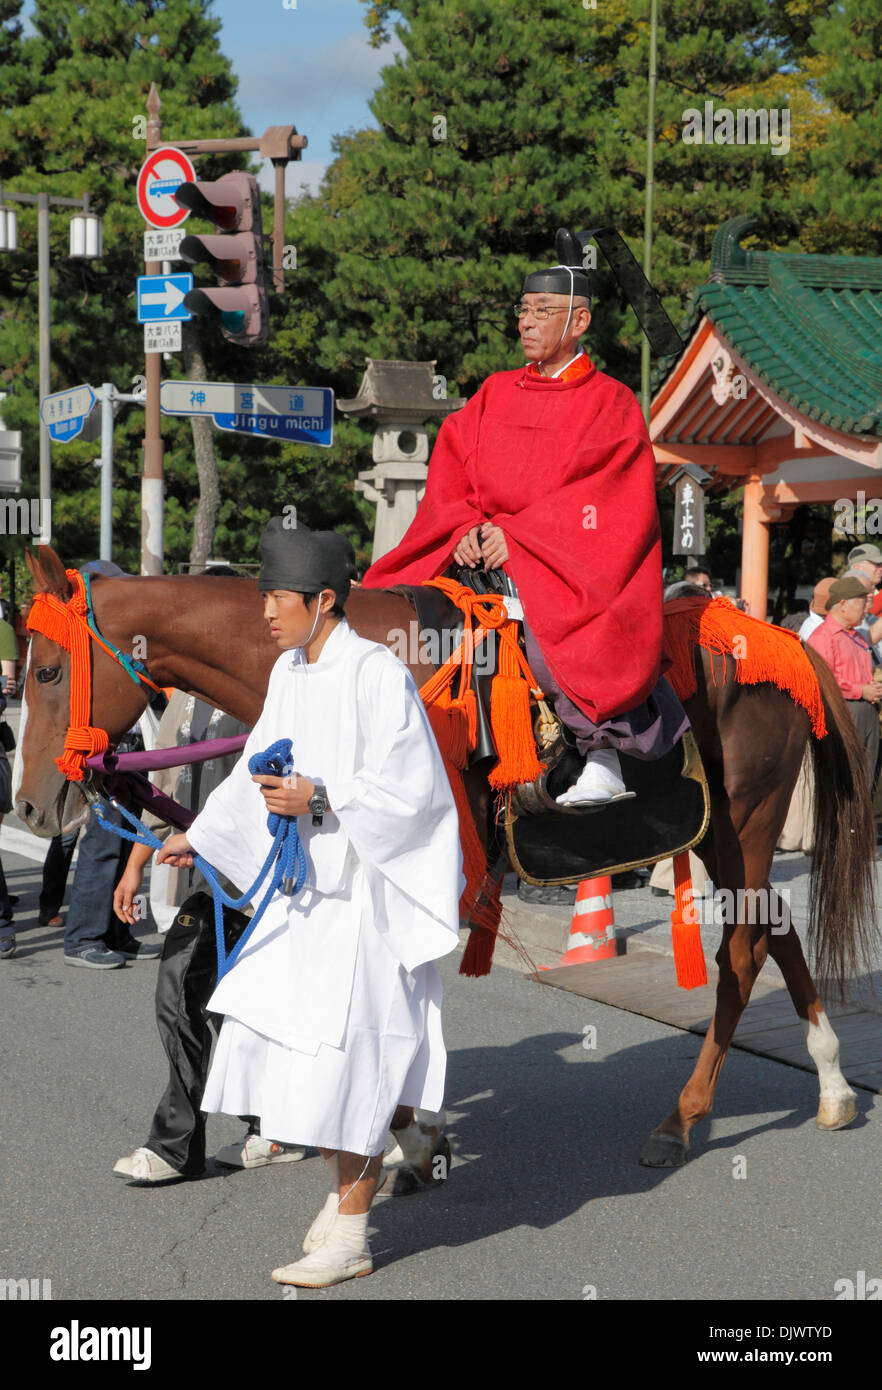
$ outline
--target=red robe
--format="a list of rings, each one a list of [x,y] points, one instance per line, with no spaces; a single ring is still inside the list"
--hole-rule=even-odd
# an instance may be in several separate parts
[[[661,540],[655,495],[655,462],[642,414],[633,392],[581,357],[559,380],[526,368],[492,374],[463,408],[443,421],[430,461],[425,495],[400,545],[373,564],[363,579],[364,588],[419,583],[445,572],[459,538],[486,519],[503,529],[510,557],[503,567],[517,585],[526,619],[560,688],[597,724],[642,704],[657,683],[661,668],[662,618]]]

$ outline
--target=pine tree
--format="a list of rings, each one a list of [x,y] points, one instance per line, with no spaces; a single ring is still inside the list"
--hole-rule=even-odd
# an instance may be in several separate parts
[[[817,219],[812,231],[814,247],[820,251],[882,256],[882,189],[879,172],[882,165],[882,11],[877,0],[842,0],[817,17],[811,37],[811,46],[816,51],[821,95],[832,105],[833,119],[827,140],[818,147],[813,160],[811,198]]]
[[[145,103],[151,80],[162,85],[162,121],[167,134],[194,138],[245,134],[234,100],[235,78],[218,45],[219,20],[210,17],[205,0],[38,0],[31,17],[36,33],[18,43],[18,62],[3,71],[4,110],[0,116],[0,179],[17,192],[47,191],[62,196],[90,195],[91,207],[104,218],[104,258],[96,262],[67,260],[67,211],[51,214],[52,389],[107,380],[126,392],[143,368],[143,333],[135,318],[135,277],[143,272],[142,221],[134,199],[135,178],[145,155]],[[37,352],[36,211],[19,204],[20,252],[0,259],[0,310],[3,316],[2,371],[9,397],[3,406],[8,427],[23,429],[25,491],[36,493],[38,393]],[[61,553],[68,562],[92,559],[97,551],[99,478],[92,464],[96,446],[77,442],[53,448],[54,530]],[[140,548],[140,485],[143,412],[131,407],[118,417],[115,435],[114,533],[116,557],[137,570]],[[182,420],[166,425],[167,552],[184,559],[189,548],[190,512],[197,489],[189,424]],[[199,163],[200,177],[212,177],[232,166],[229,157]]]

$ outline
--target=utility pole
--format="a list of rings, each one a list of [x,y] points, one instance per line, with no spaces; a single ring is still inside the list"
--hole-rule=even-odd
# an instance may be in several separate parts
[[[654,134],[657,61],[658,0],[651,0],[647,133],[644,233],[644,275],[651,284],[653,225],[652,227],[654,183]],[[650,415],[650,344],[644,332],[641,348],[641,404],[645,420],[648,428]]]
[[[270,126],[260,138],[243,137],[224,140],[163,140],[159,113],[161,105],[159,94],[154,82],[147,98],[146,150],[148,154],[166,144],[187,154],[199,154],[256,151],[273,162],[275,173],[273,256],[274,287],[279,293],[284,289],[283,249],[285,186],[285,167],[290,160],[299,160],[308,142],[306,137],[298,134],[294,126]],[[164,545],[164,480],[160,401],[161,353],[147,353],[145,366],[146,398],[142,488],[142,538],[141,569],[143,574],[159,574],[163,573]],[[161,274],[161,261],[146,263],[145,273],[149,276]]]

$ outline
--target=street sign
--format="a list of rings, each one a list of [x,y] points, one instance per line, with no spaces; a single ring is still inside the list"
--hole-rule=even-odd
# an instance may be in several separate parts
[[[81,433],[85,421],[95,404],[96,396],[90,385],[85,384],[74,388],[47,396],[42,399],[40,409],[40,417],[43,424],[48,430],[51,439],[58,442],[70,442]]]
[[[195,167],[184,153],[173,147],[164,147],[155,151],[146,159],[139,172],[137,183],[137,205],[144,219],[154,227],[162,229],[173,228],[184,222],[189,214],[187,210],[175,202],[173,195],[181,183],[196,181]]]
[[[330,447],[332,443],[334,394],[332,389],[295,386],[260,386],[253,384],[180,381],[163,381],[160,388],[160,406],[162,413],[172,415],[210,415],[218,427],[225,430]]]
[[[704,506],[705,500],[702,488],[686,475],[677,480],[675,491],[675,512],[672,554],[681,555],[703,556],[705,552],[705,517]]]
[[[164,276],[142,276],[137,278],[137,315],[139,323],[166,322],[173,320],[189,321],[192,315],[184,305],[184,297],[193,287],[194,279],[190,272]]]
[[[148,230],[144,232],[144,258],[145,262],[180,259],[180,247],[184,234],[182,230],[172,229],[170,230]]]
[[[177,352],[181,350],[182,342],[181,321],[177,321],[148,323],[144,325],[144,347],[145,353],[156,353]]]

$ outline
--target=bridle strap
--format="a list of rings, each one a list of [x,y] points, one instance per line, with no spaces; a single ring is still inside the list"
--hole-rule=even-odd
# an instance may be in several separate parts
[[[106,731],[91,724],[92,678],[91,643],[95,641],[127,670],[131,677],[158,689],[148,677],[125,666],[120,653],[109,647],[89,622],[91,603],[86,582],[78,570],[68,569],[66,575],[74,591],[70,599],[64,602],[51,593],[41,592],[34,596],[27,620],[27,628],[48,638],[70,654],[70,711],[63,755],[55,761],[62,774],[72,782],[83,782],[85,758],[104,753],[109,747],[109,736]]]

